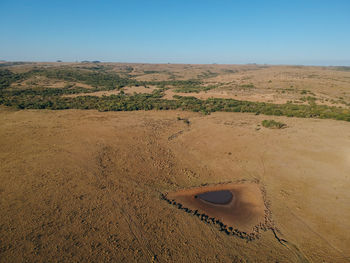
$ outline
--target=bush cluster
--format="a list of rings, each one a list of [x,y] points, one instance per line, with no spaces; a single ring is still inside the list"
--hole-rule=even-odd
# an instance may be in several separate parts
[[[263,127],[269,128],[280,129],[287,127],[285,126],[287,125],[281,122],[278,122],[274,120],[263,120],[262,123]]]
[[[141,82],[127,78],[123,78],[114,73],[98,72],[68,68],[40,68],[26,73],[16,74],[6,69],[0,70],[0,104],[25,109],[96,109],[102,111],[119,111],[142,110],[150,110],[155,109],[159,110],[178,109],[204,113],[207,114],[218,111],[233,112],[246,112],[269,115],[295,117],[331,119],[350,121],[350,110],[333,106],[319,105],[315,103],[310,103],[310,105],[298,105],[290,103],[284,104],[277,104],[258,102],[242,101],[231,99],[210,98],[206,100],[201,100],[194,97],[184,97],[176,95],[173,100],[166,100],[162,98],[164,95],[164,90],[171,86],[180,89],[185,89],[190,90],[194,88],[198,88],[201,84],[199,80],[173,81],[163,81]],[[11,89],[10,85],[14,82],[25,79],[34,75],[43,75],[49,78],[60,79],[71,82],[81,82],[95,86],[93,89],[89,89],[68,85],[63,88],[47,88],[43,87],[18,89]],[[68,94],[89,93],[102,90],[119,89],[128,85],[157,85],[158,89],[154,90],[152,94],[136,94],[132,95],[122,94],[99,97],[92,96],[64,97],[61,95]]]

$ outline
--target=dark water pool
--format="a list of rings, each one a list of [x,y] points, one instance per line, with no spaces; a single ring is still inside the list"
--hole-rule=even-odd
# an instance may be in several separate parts
[[[198,198],[205,201],[215,204],[226,204],[230,202],[232,200],[233,196],[231,192],[227,190],[219,190],[221,191],[216,191],[206,192],[195,196],[195,198]]]

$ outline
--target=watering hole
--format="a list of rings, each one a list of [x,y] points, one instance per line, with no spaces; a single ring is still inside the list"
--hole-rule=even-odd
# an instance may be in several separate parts
[[[222,190],[220,191],[215,191],[207,192],[196,195],[195,194],[195,198],[199,198],[200,199],[213,204],[220,204],[222,205],[230,203],[233,197],[233,194],[228,190]]]
[[[181,207],[194,211],[198,214],[203,214],[211,218],[218,220],[229,227],[230,226],[249,233],[253,232],[254,227],[265,222],[265,211],[266,209],[262,192],[258,184],[254,183],[228,183],[209,186],[204,186],[188,189],[184,189],[169,193],[165,195],[167,199],[175,203]]]

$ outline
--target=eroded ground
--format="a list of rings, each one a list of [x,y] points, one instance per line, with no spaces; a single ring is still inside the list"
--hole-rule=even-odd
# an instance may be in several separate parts
[[[349,262],[350,212],[349,208],[350,192],[350,127],[348,122],[329,120],[304,119],[281,117],[272,118],[288,125],[285,129],[268,129],[260,126],[262,119],[273,119],[268,116],[236,113],[213,113],[207,116],[183,111],[167,111],[107,112],[68,110],[63,111],[29,110],[20,111],[0,108],[0,262],[44,261],[53,262],[59,261],[80,262],[94,261],[157,262],[204,262]],[[278,237],[288,241],[288,245],[281,244],[272,231],[263,231],[259,239],[249,242],[243,239],[220,232],[216,226],[204,223],[196,217],[182,211],[162,200],[162,193],[171,192],[207,184],[234,182],[241,180],[258,182],[264,187]]]

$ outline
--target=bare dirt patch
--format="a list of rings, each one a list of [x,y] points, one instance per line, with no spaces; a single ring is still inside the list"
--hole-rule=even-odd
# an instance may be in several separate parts
[[[237,232],[245,232],[249,234],[256,234],[259,225],[265,225],[266,213],[265,215],[267,209],[265,205],[262,193],[258,185],[254,183],[242,183],[238,184],[230,183],[228,184],[221,184],[213,186],[206,186],[182,190],[166,194],[165,198],[174,204],[188,209],[206,220],[206,221],[220,224],[222,229],[228,232],[231,232],[237,229]]]
[[[126,87],[124,88],[124,92],[128,94],[138,93],[142,93],[149,94],[153,92],[156,88],[155,86],[146,86],[148,87],[140,86],[134,86],[130,87]]]

